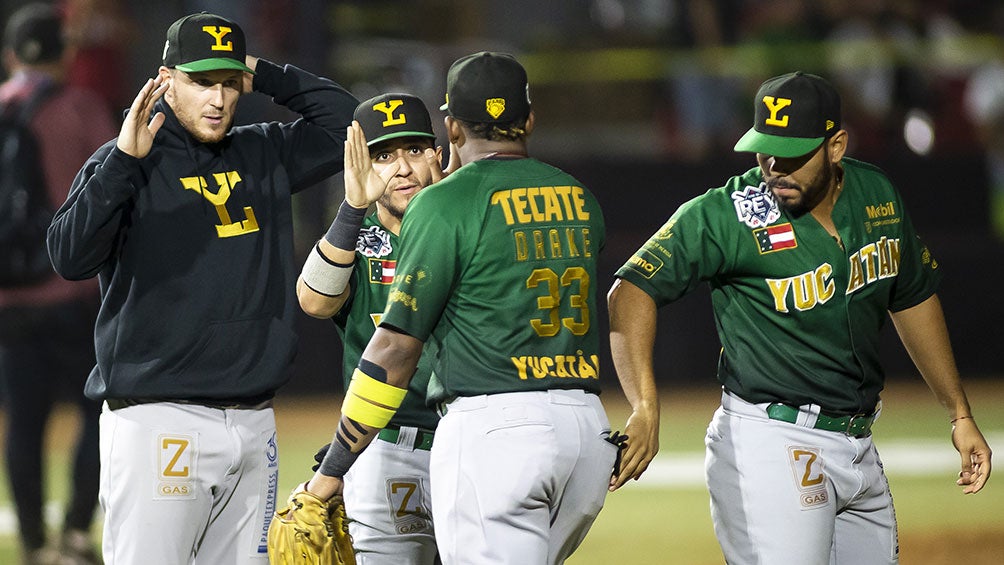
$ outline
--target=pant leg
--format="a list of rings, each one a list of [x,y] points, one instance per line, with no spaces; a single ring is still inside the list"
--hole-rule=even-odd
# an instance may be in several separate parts
[[[16,511],[21,542],[26,550],[41,548],[46,540],[43,518],[44,499],[43,495],[44,471],[42,454],[46,424],[53,401],[46,363],[46,349],[28,335],[23,338],[6,337],[0,344],[0,383],[3,387],[3,397],[5,405],[5,462],[11,494]]]
[[[193,565],[268,565],[267,531],[276,506],[279,460],[274,414],[272,407],[258,409],[238,409],[216,410],[222,417],[221,440],[227,444],[226,452],[232,454],[231,459],[220,464],[212,491],[212,506],[204,535],[198,540]]]
[[[837,511],[836,491],[830,474],[848,454],[842,434],[824,432],[767,419],[763,407],[749,404],[732,397],[723,397],[723,405],[717,411],[707,433],[706,478],[711,498],[711,511],[715,532],[728,563],[738,565],[768,565],[778,563],[797,563],[801,565],[829,565]]]
[[[603,497],[585,484],[599,483],[605,494],[615,453],[613,446],[605,447],[592,442],[604,442],[598,433],[592,437],[581,437],[602,426],[592,402],[585,400],[585,392],[569,392],[567,397],[555,391],[512,393],[460,398],[452,402],[438,427],[431,460],[433,516],[441,559],[445,565],[466,564],[558,563],[576,547],[602,505]],[[572,492],[582,487],[582,499]],[[582,396],[577,400],[567,399],[577,394]]]
[[[857,486],[854,490],[849,489],[836,520],[831,565],[853,565],[864,563],[879,565],[889,565],[898,563],[898,539],[896,518],[892,497],[879,455],[870,438],[850,439],[857,447],[856,457],[847,470],[847,477],[841,481],[845,484]]]
[[[550,391],[552,405],[562,406],[567,415],[563,415],[556,421],[559,435],[566,438],[577,438],[577,445],[569,446],[569,451],[576,456],[571,466],[571,471],[559,492],[559,496],[552,508],[552,520],[549,538],[548,564],[561,564],[578,548],[604,504],[616,454],[618,448],[604,439],[611,432],[608,419],[598,396],[577,391]]]
[[[361,454],[345,477],[344,499],[358,565],[433,565],[438,554],[432,520],[429,475],[430,451],[413,448],[415,428],[402,428],[396,444],[377,439]]]
[[[110,410],[106,406],[101,416],[101,453],[100,500],[105,516],[102,544],[105,565],[176,565],[189,563],[206,532],[221,478],[236,457],[224,427],[221,410],[167,403],[155,403]]]

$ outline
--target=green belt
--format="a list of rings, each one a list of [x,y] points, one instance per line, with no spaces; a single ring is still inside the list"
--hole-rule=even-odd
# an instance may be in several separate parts
[[[434,436],[434,432],[418,428],[414,443],[411,447],[422,450],[431,450]],[[400,428],[396,426],[383,428],[378,434],[378,438],[391,443],[397,444],[400,433]]]
[[[857,437],[864,437],[870,435],[870,429],[875,420],[875,414],[835,417],[819,414],[812,428],[826,431],[841,432],[847,435]],[[767,414],[770,419],[796,424],[798,419],[799,408],[779,403],[774,403],[767,407]]]

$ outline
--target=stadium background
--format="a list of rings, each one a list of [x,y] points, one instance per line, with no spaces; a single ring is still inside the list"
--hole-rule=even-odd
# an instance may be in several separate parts
[[[251,54],[325,73],[363,99],[382,91],[407,91],[421,96],[433,111],[442,100],[446,69],[456,57],[479,49],[513,52],[527,66],[538,124],[530,146],[533,155],[568,170],[594,191],[603,206],[609,230],[596,289],[602,295],[613,281],[613,271],[684,201],[755,165],[751,156],[735,154],[730,147],[752,121],[752,96],[762,79],[798,68],[833,79],[844,96],[844,127],[852,132],[850,155],[884,167],[901,191],[920,231],[945,271],[941,294],[960,367],[967,380],[993,391],[1004,367],[1000,325],[1004,302],[998,289],[1004,268],[1004,5],[976,0],[509,0],[388,0],[384,1],[268,0],[169,1],[64,0],[79,18],[79,55],[70,78],[101,90],[115,108],[124,108],[160,62],[164,31],[178,15],[204,9],[230,17],[244,25]],[[695,390],[699,397],[715,390],[714,369],[719,348],[706,288],[661,311],[655,362],[664,391]],[[281,391],[279,409],[295,410],[300,399],[332,396],[340,379],[340,346],[332,323],[299,316],[301,344],[290,384]],[[296,197],[298,260],[325,229],[341,197],[339,177]],[[890,388],[913,386],[919,379],[890,326],[883,335]],[[242,99],[238,120],[245,122],[289,117],[258,94]],[[971,397],[986,432],[1002,431],[1000,393]],[[621,397],[607,356],[601,371],[612,402]],[[695,431],[687,446],[697,449],[708,414],[700,414]],[[933,398],[911,396],[928,415],[939,416]],[[22,1],[0,3],[4,19]],[[998,538],[1004,529],[999,518],[989,526]],[[605,304],[597,318],[606,327]],[[707,506],[698,489],[694,499]]]

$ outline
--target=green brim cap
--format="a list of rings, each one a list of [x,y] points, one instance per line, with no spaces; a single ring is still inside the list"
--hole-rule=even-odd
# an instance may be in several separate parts
[[[164,67],[175,68],[185,72],[201,72],[228,69],[238,70],[254,74],[253,70],[246,66],[246,44],[244,32],[235,22],[213,14],[202,12],[185,16],[173,23],[169,28],[162,58]]]
[[[802,156],[817,148],[824,140],[841,129],[841,112],[839,95],[829,82],[818,76],[798,71],[769,79],[760,86],[754,101],[755,117],[753,126],[735,145],[734,150],[740,152],[752,152],[786,158]]]
[[[205,59],[177,65],[173,68],[186,72],[200,72],[227,69],[239,70],[253,74],[255,72],[243,63],[233,59],[225,58],[213,58],[211,59]]]
[[[360,103],[354,111],[353,119],[359,123],[367,140],[367,146],[392,139],[404,137],[424,137],[436,139],[428,109],[418,97],[403,93],[387,93],[372,98]]]

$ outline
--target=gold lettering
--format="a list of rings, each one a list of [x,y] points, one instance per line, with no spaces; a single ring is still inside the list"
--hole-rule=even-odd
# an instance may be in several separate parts
[[[554,187],[541,187],[541,194],[544,200],[544,215],[546,221],[563,221],[564,217],[561,208],[561,204],[559,200]]]
[[[789,311],[786,303],[786,298],[791,282],[791,278],[785,279],[768,279],[766,280],[774,298],[775,304],[775,309],[777,312],[786,313]]]
[[[526,233],[522,231],[516,231],[512,234],[514,235],[515,246],[516,260],[520,262],[526,261],[528,257],[528,247]]]
[[[589,228],[582,228],[581,233],[582,231],[583,248],[584,252],[583,254],[586,258],[592,257],[591,248],[591,241],[589,238],[590,232]]]
[[[832,274],[832,268],[828,263],[824,263],[814,271],[814,280],[819,303],[826,303],[835,293],[835,283],[830,278]]]
[[[782,109],[792,104],[791,99],[781,98],[776,99],[772,96],[765,96],[763,100],[770,113],[770,117],[765,120],[765,124],[780,127],[787,127],[788,123],[788,116],[779,119],[776,114]]]
[[[883,279],[892,276],[891,267],[890,255],[887,238],[883,236],[877,244],[878,258],[878,278]]]
[[[559,231],[553,228],[548,231],[549,240],[550,242],[551,258],[562,258],[562,246]]]
[[[175,445],[177,449],[163,470],[163,476],[168,477],[187,477],[189,474],[189,467],[185,466],[179,469],[174,469],[182,455],[189,445],[189,441],[184,439],[177,438],[162,438],[162,444],[161,449],[166,450]]]
[[[871,283],[877,280],[876,251],[876,246],[873,242],[861,248],[859,252],[861,261],[864,265],[866,274],[866,284]]]
[[[573,199],[575,203],[576,219],[583,221],[589,220],[591,214],[585,210],[584,188],[575,185],[572,190]]]
[[[570,219],[574,218],[573,209],[570,197],[572,186],[559,186],[554,188],[554,189],[560,197],[564,205],[565,215],[566,218]]]
[[[538,260],[545,259],[546,257],[543,232],[540,230],[533,230],[532,234],[535,250],[535,259]]]
[[[385,114],[386,118],[382,123],[383,128],[394,125],[399,125],[407,123],[406,115],[402,113],[398,116],[393,115],[394,111],[403,104],[403,100],[395,99],[397,100],[390,100],[373,106],[373,110],[381,112]]]
[[[210,49],[214,51],[233,51],[233,45],[231,41],[227,41],[224,45],[222,42],[223,37],[232,32],[231,27],[221,26],[203,26],[202,30],[215,38],[216,42]]]
[[[507,225],[513,225],[514,220],[509,201],[510,195],[510,190],[504,190],[493,193],[491,199],[491,205],[501,205],[505,219]]]
[[[219,188],[215,194],[208,189],[207,183],[203,177],[185,177],[180,179],[183,188],[195,191],[208,200],[213,206],[221,221],[216,227],[218,237],[222,238],[238,236],[259,231],[259,227],[253,209],[249,206],[242,207],[246,219],[239,222],[233,222],[225,206],[231,195],[233,189],[242,179],[237,171],[231,171],[224,173],[214,173],[213,177]]]
[[[527,370],[527,359],[526,355],[521,357],[512,357],[510,358],[517,370],[518,375],[521,380],[527,380],[528,378],[526,368]]]
[[[889,239],[887,242],[891,267],[891,273],[894,277],[898,273],[900,261],[900,239]]]
[[[516,188],[511,190],[511,197],[517,221],[522,224],[530,222],[532,218],[526,211],[528,205],[526,198],[527,188]]]
[[[569,249],[569,257],[572,258],[580,256],[577,246],[575,242],[575,230],[572,228],[566,228],[566,237]]]
[[[865,279],[860,260],[860,256],[858,252],[854,252],[849,258],[849,265],[848,285],[846,294],[851,294],[865,285]]]
[[[816,304],[815,285],[814,287],[812,272],[809,272],[794,278],[792,282],[793,284],[793,295],[795,306],[799,311],[805,311],[813,308]]]
[[[538,210],[537,205],[536,198],[540,193],[540,188],[532,187],[533,188],[528,188],[526,194],[531,216],[535,222],[543,222],[545,219],[544,215]]]

